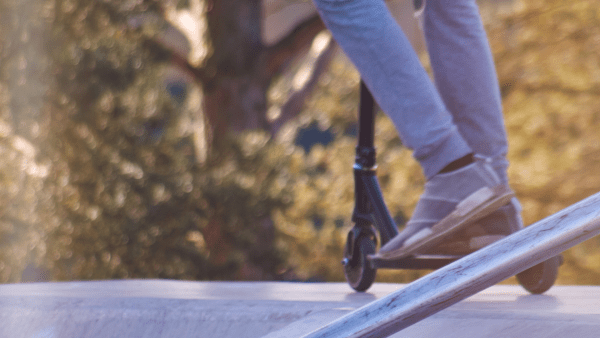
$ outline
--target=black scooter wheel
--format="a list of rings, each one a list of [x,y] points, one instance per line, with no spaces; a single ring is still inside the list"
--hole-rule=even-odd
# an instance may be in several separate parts
[[[372,268],[368,260],[368,255],[374,254],[376,249],[374,241],[366,236],[359,236],[354,243],[354,252],[353,259],[348,261],[344,264],[344,271],[346,279],[350,286],[355,290],[359,292],[365,292],[373,283],[376,276],[376,269]],[[349,253],[345,252],[343,257],[350,257]]]
[[[555,256],[524,271],[516,275],[517,279],[521,286],[531,293],[534,294],[542,294],[552,287],[556,280],[558,275],[558,269],[562,262],[562,256]]]

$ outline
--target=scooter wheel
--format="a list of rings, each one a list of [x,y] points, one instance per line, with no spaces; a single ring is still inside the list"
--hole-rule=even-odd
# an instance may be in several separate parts
[[[368,255],[375,254],[375,244],[373,240],[365,236],[360,236],[354,243],[354,257],[351,261],[346,261],[344,265],[344,271],[346,279],[350,286],[355,290],[359,292],[365,292],[373,283],[376,276],[376,269],[372,268],[368,260]],[[348,252],[344,252],[344,257],[349,257]]]
[[[516,275],[517,279],[521,286],[531,293],[534,294],[542,294],[552,287],[557,278],[559,266],[562,264],[562,256],[555,256],[524,271]]]

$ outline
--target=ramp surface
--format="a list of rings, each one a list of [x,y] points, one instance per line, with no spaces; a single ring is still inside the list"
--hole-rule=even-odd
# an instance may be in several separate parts
[[[121,337],[224,337],[247,338],[256,337],[300,337],[372,301],[402,288],[402,284],[375,284],[366,294],[355,293],[344,283],[210,282],[171,281],[163,280],[125,280],[121,281],[102,281],[0,285],[0,337],[55,338],[83,337],[90,338]],[[528,337],[597,337],[600,330],[600,287],[580,286],[555,286],[544,295],[530,295],[519,286],[498,285],[470,297],[392,336],[397,337]]]

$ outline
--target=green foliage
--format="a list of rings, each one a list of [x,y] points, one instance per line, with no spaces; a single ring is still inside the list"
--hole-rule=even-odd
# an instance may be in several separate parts
[[[162,83],[171,70],[163,57],[144,42],[160,28],[160,22],[151,22],[135,32],[120,26],[137,11],[150,11],[153,3],[138,2],[131,8],[118,1],[92,2],[78,1],[62,6],[53,24],[55,47],[51,49],[58,84],[49,96],[59,98],[52,106],[51,129],[47,151],[60,158],[53,167],[51,179],[45,188],[54,191],[53,197],[62,223],[51,239],[49,266],[56,271],[56,279],[134,278],[149,277],[188,279],[273,279],[282,260],[268,240],[275,235],[268,213],[278,202],[278,195],[271,199],[264,191],[273,169],[261,170],[267,137],[256,133],[223,142],[222,149],[213,149],[218,155],[206,166],[198,162],[197,140],[202,121],[191,102],[201,100],[201,88],[190,82],[190,98],[181,106],[169,98]]]
[[[210,164],[201,164],[203,121],[197,112],[202,96],[199,84],[188,82],[188,99],[180,104],[167,95],[165,84],[175,72],[163,54],[147,42],[164,27],[159,14],[136,30],[127,27],[129,19],[157,11],[157,1],[57,1],[31,4],[30,19],[43,18],[43,24],[27,21],[32,26],[46,32],[46,41],[36,55],[23,46],[3,49],[1,87],[2,99],[0,103],[2,134],[0,150],[4,155],[0,188],[5,212],[1,218],[0,281],[19,281],[25,265],[43,265],[55,279],[89,279],[150,277],[190,279],[274,279],[282,263],[282,256],[273,247],[275,231],[269,216],[271,209],[282,204],[280,194],[266,189],[277,165],[264,146],[269,137],[261,132],[225,140]],[[29,84],[39,78],[29,73],[10,73],[11,69],[29,70],[26,64],[37,65],[40,58],[45,58],[43,72],[53,74],[47,83],[40,83],[43,105],[37,106],[23,100],[25,106],[18,106],[19,90],[28,87],[15,84],[21,77]],[[10,2],[1,3],[12,10],[1,13],[14,25],[3,31],[3,46],[10,47],[9,38],[24,36],[30,28],[22,23],[19,11],[25,9]],[[14,131],[15,117],[31,109],[43,117],[26,125],[25,131],[40,121],[46,123],[36,137],[25,133],[29,140]],[[268,157],[273,164],[265,170],[260,165]],[[177,79],[186,79],[183,74],[174,74]]]
[[[201,113],[203,85],[187,80],[188,98],[178,103],[167,94],[164,82],[175,74],[167,56],[147,41],[165,28],[159,1],[74,0],[20,1],[0,0],[0,162],[0,282],[18,282],[26,264],[40,265],[50,270],[54,279],[151,278],[204,279],[299,279],[344,280],[340,260],[354,204],[353,165],[359,76],[340,52],[308,101],[302,114],[274,136],[257,130],[223,136],[207,161],[203,137],[209,129]],[[535,2],[517,1],[511,6],[482,8],[495,57],[502,90],[510,145],[510,180],[522,202],[526,223],[531,223],[600,190],[600,176],[595,169],[600,158],[600,140],[595,132],[600,122],[599,4],[592,0],[566,4],[558,0],[546,0]],[[377,117],[378,174],[389,209],[400,222],[412,213],[425,181],[409,150],[402,147],[393,124],[381,113]],[[600,280],[599,240],[595,239],[568,251],[559,282],[597,284]],[[306,152],[295,144],[298,129],[314,124],[333,133],[333,141],[326,146],[316,145]],[[381,272],[379,281],[408,282],[424,272]],[[137,29],[127,28],[130,19],[155,12]],[[286,94],[271,88],[271,104],[280,106]],[[281,81],[293,81],[293,76],[281,76]],[[186,0],[175,4],[185,8]]]
[[[537,2],[517,1],[512,10],[488,20],[488,27],[503,93],[503,99],[510,144],[509,159],[511,163],[508,176],[524,207],[523,216],[528,224],[543,218],[600,190],[600,180],[596,168],[599,162],[600,140],[597,132],[600,122],[600,30],[597,23],[600,18],[600,5],[595,1],[580,1],[573,3],[555,0]],[[558,282],[599,284],[600,271],[598,243],[597,237],[564,253],[567,262],[561,269]]]
[[[2,117],[0,121],[0,157],[4,160],[0,161],[0,282],[13,282],[19,280],[27,262],[34,262],[40,265],[42,258],[47,254],[47,236],[58,224],[57,218],[40,219],[37,210],[47,210],[52,207],[48,204],[49,194],[43,191],[44,179],[48,176],[49,163],[36,159],[37,152],[34,146],[23,137],[15,135],[14,130],[6,121],[7,104],[6,95],[0,94],[4,97],[0,98],[0,110]],[[0,84],[0,93],[7,93],[6,87]]]
[[[41,49],[45,37],[44,24],[47,17],[47,9],[32,5],[31,1],[1,1],[0,6],[0,198],[0,282],[12,282],[20,280],[22,272],[28,263],[40,264],[47,253],[47,236],[55,229],[60,221],[55,217],[42,217],[39,212],[51,213],[53,206],[50,200],[51,193],[43,189],[44,183],[49,174],[51,162],[41,154],[35,143],[44,138],[45,119],[41,112],[45,102],[44,87],[47,81],[47,69],[48,61]]]

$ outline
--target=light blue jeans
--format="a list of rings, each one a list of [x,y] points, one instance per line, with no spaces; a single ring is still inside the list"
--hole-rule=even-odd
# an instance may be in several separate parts
[[[313,0],[324,22],[338,43],[357,68],[380,107],[393,121],[405,146],[413,150],[413,154],[422,166],[425,176],[429,179],[449,163],[471,152],[489,159],[502,182],[507,183],[507,139],[503,120],[500,93],[492,56],[475,0],[428,0],[423,13],[423,27],[434,76],[434,83],[422,66],[417,55],[400,27],[392,16],[383,0]]]

